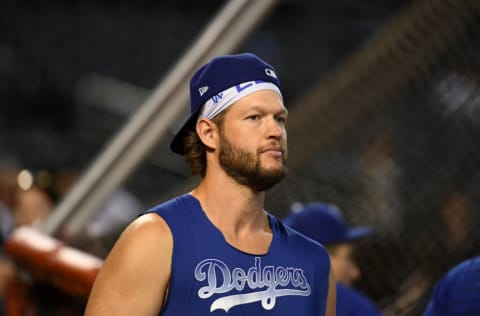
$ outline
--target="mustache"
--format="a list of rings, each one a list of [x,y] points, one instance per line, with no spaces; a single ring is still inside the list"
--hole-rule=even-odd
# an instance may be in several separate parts
[[[275,144],[270,144],[262,146],[256,151],[259,153],[263,153],[270,150],[275,150],[280,151],[284,154],[287,150],[287,146],[285,144],[277,143],[273,143]]]
[[[272,144],[261,146],[257,151],[259,154],[262,153],[272,150],[279,151],[281,151],[283,155],[284,154],[288,151],[287,150],[286,145],[277,143],[278,144]]]

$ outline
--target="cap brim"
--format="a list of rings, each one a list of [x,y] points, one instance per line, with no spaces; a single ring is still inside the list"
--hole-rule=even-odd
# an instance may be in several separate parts
[[[347,235],[347,239],[351,241],[358,240],[366,237],[372,234],[373,232],[373,228],[368,226],[363,226],[365,227],[359,227],[353,228],[348,230]]]
[[[170,149],[175,153],[182,155],[184,155],[184,139],[187,135],[189,131],[194,130],[198,115],[198,113],[194,113],[196,114],[190,116],[189,118],[183,125],[177,133],[173,138],[170,144]]]

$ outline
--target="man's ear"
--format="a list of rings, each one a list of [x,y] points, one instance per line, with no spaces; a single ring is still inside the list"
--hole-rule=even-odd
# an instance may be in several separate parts
[[[217,148],[218,144],[218,127],[212,121],[202,118],[204,119],[199,119],[196,124],[196,131],[200,139],[204,145],[213,150]]]

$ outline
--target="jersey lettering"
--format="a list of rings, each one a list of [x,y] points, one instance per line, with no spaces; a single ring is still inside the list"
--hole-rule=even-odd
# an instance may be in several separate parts
[[[291,267],[275,266],[262,266],[261,258],[256,256],[254,266],[250,267],[247,271],[237,267],[230,269],[223,261],[216,259],[206,259],[197,264],[195,271],[195,279],[200,282],[206,281],[207,285],[200,288],[197,293],[200,298],[205,299],[212,297],[215,294],[223,294],[230,293],[213,301],[210,307],[210,311],[221,309],[227,312],[231,307],[260,301],[262,306],[265,310],[269,310],[273,309],[276,303],[276,298],[284,296],[309,296],[311,292],[311,288],[304,274],[303,269]],[[230,294],[231,292],[244,290],[246,287],[254,291],[247,293]]]

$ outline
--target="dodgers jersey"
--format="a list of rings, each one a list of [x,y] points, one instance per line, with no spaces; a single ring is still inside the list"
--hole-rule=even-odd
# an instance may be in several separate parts
[[[280,220],[269,213],[269,221],[273,234],[273,238],[268,253],[261,255],[254,255],[238,250],[226,242],[221,231],[212,224],[202,209],[198,200],[189,194],[185,194],[146,211],[145,213],[157,213],[166,221],[173,235],[173,248],[171,276],[166,304],[160,315],[165,316],[184,316],[249,315],[302,316],[325,315],[330,264],[328,253],[322,246],[282,224]]]

